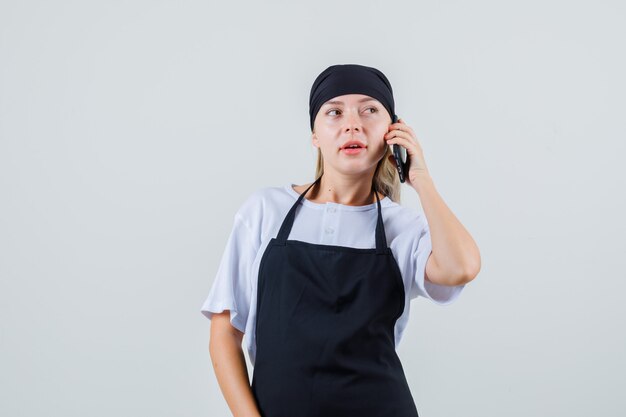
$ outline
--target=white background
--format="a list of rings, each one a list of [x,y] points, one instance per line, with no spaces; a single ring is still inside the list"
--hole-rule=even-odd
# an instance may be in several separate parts
[[[394,89],[397,114],[415,130],[437,190],[479,244],[483,270],[453,305],[442,307],[420,298],[413,301],[411,320],[399,350],[420,417],[619,416],[626,407],[624,292],[626,285],[625,226],[626,152],[626,7],[621,1],[318,1],[314,2],[114,1],[1,1],[0,11],[0,414],[4,416],[204,416],[227,417],[230,413],[215,378],[208,353],[209,322],[199,311],[212,283],[237,208],[255,188],[313,181],[316,152],[310,141],[308,98],[313,79],[330,64],[353,63],[377,67],[387,75]],[[421,210],[417,192],[403,184],[402,204]]]

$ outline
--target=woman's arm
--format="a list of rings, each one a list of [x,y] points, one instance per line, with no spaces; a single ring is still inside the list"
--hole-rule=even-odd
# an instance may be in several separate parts
[[[424,158],[423,151],[412,128],[399,118],[397,123],[393,123],[389,126],[389,130],[385,135],[385,140],[388,145],[398,144],[406,148],[409,159],[409,167],[405,182],[416,190],[429,226],[432,245],[432,252],[427,261],[425,274],[427,279],[435,284],[454,286],[468,283],[475,278],[481,267],[481,262],[479,250],[474,240],[465,228],[448,207],[437,191],[429,172]],[[389,160],[393,163],[393,156],[389,155]]]
[[[444,285],[455,285],[466,284],[475,278],[481,267],[481,262],[479,250],[473,238],[449,208],[439,194],[434,185],[432,178],[426,174],[414,176],[412,184],[418,194],[429,226],[432,244],[432,253],[429,257],[426,266],[426,278],[433,283]]]
[[[230,324],[230,311],[226,310],[221,313],[213,315],[211,319],[211,328],[209,346],[209,350],[216,377],[223,395],[234,417],[261,417],[259,412],[250,387],[249,378],[242,346],[243,333]]]

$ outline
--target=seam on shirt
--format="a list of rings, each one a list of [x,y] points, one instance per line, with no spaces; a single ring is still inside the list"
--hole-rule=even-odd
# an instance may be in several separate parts
[[[235,218],[243,223],[246,228],[247,228],[250,235],[252,236],[252,228],[247,222],[243,216],[238,212],[235,213]]]
[[[252,272],[254,265],[255,260],[258,253],[259,249],[256,245],[252,244],[255,253],[253,257],[251,258],[250,263],[247,269],[246,274],[248,277],[247,281],[248,289],[251,299],[256,298],[256,294],[253,294],[254,289]],[[250,244],[251,240],[254,236],[252,227],[248,224],[244,217],[237,211],[235,214],[235,220],[241,222],[247,230],[249,236],[248,243]],[[247,323],[250,318],[251,314],[250,310],[252,307],[250,304],[248,307],[248,312],[245,323],[240,323],[244,330],[239,329],[245,334],[247,327]]]

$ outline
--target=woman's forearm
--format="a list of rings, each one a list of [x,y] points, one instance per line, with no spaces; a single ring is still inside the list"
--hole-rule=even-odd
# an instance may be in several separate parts
[[[244,355],[241,344],[243,334],[238,330],[232,327],[229,320],[230,315],[227,310],[223,313],[214,315],[212,319],[209,349],[214,371],[223,395],[234,417],[261,417],[259,412],[250,387],[249,378]]]

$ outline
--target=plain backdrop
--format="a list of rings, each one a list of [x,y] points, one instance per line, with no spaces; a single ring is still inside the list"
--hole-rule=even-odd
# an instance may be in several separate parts
[[[388,76],[394,89],[397,113],[416,133],[438,192],[480,246],[483,269],[454,304],[440,307],[423,298],[413,300],[411,318],[399,352],[420,417],[622,416],[626,405],[624,291],[626,287],[625,223],[626,152],[626,7],[622,1],[319,1],[0,1],[0,416],[77,416],[230,417],[207,352],[210,323],[199,310],[212,284],[237,208],[258,187],[312,182],[316,152],[310,141],[308,94],[314,78],[330,64],[353,63],[377,67]],[[418,194],[404,183],[401,204],[421,211]]]

